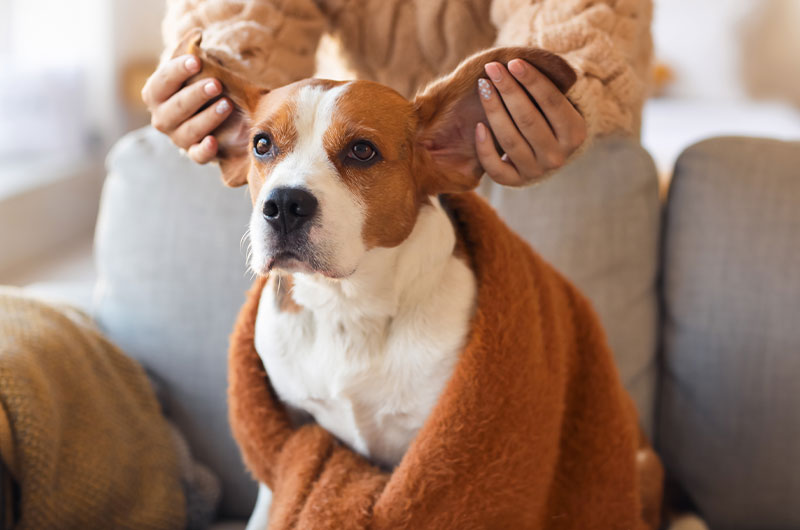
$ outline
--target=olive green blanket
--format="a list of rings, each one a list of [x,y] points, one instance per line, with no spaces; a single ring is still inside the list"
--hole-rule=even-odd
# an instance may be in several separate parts
[[[0,287],[0,460],[7,471],[7,487],[2,487],[6,514],[15,529],[92,528],[172,529],[184,527],[186,509],[176,456],[168,428],[143,369],[102,337],[86,316],[73,309],[57,307],[27,296],[22,290]]]

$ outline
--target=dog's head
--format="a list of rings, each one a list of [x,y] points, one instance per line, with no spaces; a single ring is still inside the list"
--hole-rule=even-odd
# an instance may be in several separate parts
[[[433,195],[466,191],[476,187],[482,172],[475,153],[474,128],[485,118],[476,88],[486,62],[523,58],[548,75],[563,92],[575,82],[575,72],[558,56],[534,48],[496,48],[469,57],[447,76],[432,83],[410,102],[388,87],[368,81],[341,82],[313,78],[272,90],[259,89],[242,79],[199,48],[200,34],[192,35],[183,50],[199,55],[205,64],[202,74],[218,77],[237,110],[219,138],[222,178],[229,186],[249,185],[253,206],[250,228],[252,270],[262,275],[275,268],[289,272],[316,272],[331,278],[345,278],[355,271],[366,252],[376,247],[396,247],[411,234],[420,208]]]

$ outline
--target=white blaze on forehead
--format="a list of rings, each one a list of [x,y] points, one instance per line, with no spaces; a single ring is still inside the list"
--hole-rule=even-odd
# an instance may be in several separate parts
[[[329,89],[311,85],[301,88],[295,98],[295,125],[298,135],[298,148],[306,147],[323,149],[323,136],[330,127],[339,97],[349,88],[349,83]]]
[[[310,181],[327,172],[336,172],[335,167],[329,159],[323,141],[324,135],[330,127],[339,97],[348,89],[349,83],[328,89],[321,86],[310,85],[300,88],[292,101],[294,109],[293,120],[298,139],[294,146],[278,146],[278,148],[292,149],[275,167],[266,183],[265,188],[301,186],[310,187]]]
[[[330,88],[308,85],[300,88],[292,101],[294,109],[293,121],[297,135],[294,146],[276,146],[288,151],[272,170],[259,194],[251,220],[250,229],[256,263],[268,252],[253,236],[268,229],[260,212],[267,197],[273,189],[286,187],[307,189],[317,200],[319,205],[317,217],[309,233],[309,241],[314,249],[329,259],[329,265],[339,273],[351,273],[365,251],[362,235],[365,209],[360,199],[343,182],[336,167],[330,159],[324,145],[324,136],[331,126],[339,98],[349,87],[349,83]]]

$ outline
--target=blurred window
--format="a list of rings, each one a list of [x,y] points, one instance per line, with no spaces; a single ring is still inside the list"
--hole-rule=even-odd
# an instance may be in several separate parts
[[[93,56],[91,40],[94,32],[86,30],[87,22],[93,20],[91,10],[93,2],[81,0],[0,0],[0,113],[0,164],[6,167],[37,161],[81,158],[86,154],[91,136],[86,104],[89,64]]]

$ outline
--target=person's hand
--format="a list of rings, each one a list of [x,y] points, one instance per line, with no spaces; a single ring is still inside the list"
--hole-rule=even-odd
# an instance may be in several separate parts
[[[501,63],[493,62],[486,65],[485,70],[490,80],[479,79],[479,95],[491,129],[479,122],[475,129],[476,148],[479,160],[485,171],[494,181],[504,185],[519,186],[543,176],[546,172],[561,167],[567,159],[586,140],[587,130],[585,120],[570,102],[547,77],[525,60],[516,59],[509,62],[507,70]],[[492,134],[505,154],[501,158],[492,139]]]
[[[162,64],[150,77],[142,90],[142,98],[151,113],[151,123],[153,127],[169,136],[176,145],[186,150],[189,157],[198,163],[207,163],[216,156],[218,148],[217,139],[210,134],[229,117],[232,110],[231,102],[226,98],[221,98],[205,109],[199,110],[208,102],[222,93],[221,81],[211,78],[198,80],[183,88],[185,82],[200,70],[200,63],[198,58],[192,55],[184,55],[172,59]]]

